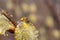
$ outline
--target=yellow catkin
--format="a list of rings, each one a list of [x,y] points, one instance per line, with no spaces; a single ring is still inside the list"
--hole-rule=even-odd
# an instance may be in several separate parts
[[[0,35],[5,35],[5,32],[10,29],[12,28],[13,30],[14,26],[4,15],[0,15]]]
[[[17,28],[15,30],[15,39],[18,40],[37,40],[38,38],[37,39],[38,32],[34,25],[31,24],[33,23],[26,23],[25,21],[21,21],[17,26]],[[17,33],[18,33],[18,34],[17,35]]]

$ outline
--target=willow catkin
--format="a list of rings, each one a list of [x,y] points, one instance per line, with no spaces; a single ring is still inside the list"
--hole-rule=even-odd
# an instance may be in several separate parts
[[[15,39],[18,40],[38,40],[37,36],[38,38],[38,32],[35,27],[35,26],[30,23],[28,23],[28,24],[24,22],[20,22],[17,26],[17,28],[15,30]]]
[[[14,28],[14,26],[4,15],[0,14],[0,35],[6,35],[5,32],[10,29],[13,28]]]

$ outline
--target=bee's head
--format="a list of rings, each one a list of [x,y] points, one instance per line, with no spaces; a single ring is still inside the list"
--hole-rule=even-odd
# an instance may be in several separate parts
[[[24,21],[28,18],[24,17],[23,17],[19,20]]]
[[[28,23],[29,23],[29,21],[27,17],[24,17],[19,20],[24,21]]]

